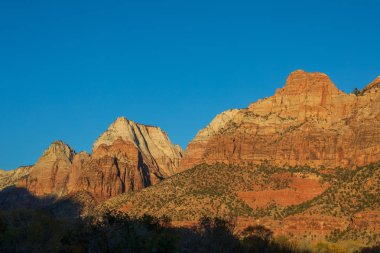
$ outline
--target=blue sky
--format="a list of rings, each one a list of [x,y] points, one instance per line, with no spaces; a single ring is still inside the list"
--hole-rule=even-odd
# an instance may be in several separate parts
[[[61,139],[78,151],[91,149],[92,142],[119,116],[124,116],[137,122],[159,126],[167,132],[173,142],[178,143],[184,148],[200,129],[209,123],[215,115],[227,109],[244,107],[260,98],[272,95],[277,87],[282,87],[288,74],[295,69],[326,72],[340,89],[349,92],[355,87],[361,88],[380,74],[380,1],[290,1],[196,1],[159,1],[28,1],[0,0],[0,169],[12,169],[20,165],[33,164],[52,141]]]

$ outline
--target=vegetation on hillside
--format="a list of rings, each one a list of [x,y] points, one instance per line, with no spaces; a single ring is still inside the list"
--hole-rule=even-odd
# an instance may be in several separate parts
[[[129,214],[138,216],[144,214],[159,215],[167,215],[176,220],[195,220],[205,215],[210,215],[222,217],[238,216],[243,217],[254,217],[257,215],[246,203],[236,196],[236,192],[241,191],[250,191],[270,188],[281,189],[287,187],[287,181],[275,181],[270,179],[274,171],[269,168],[254,168],[248,167],[244,168],[232,165],[217,164],[212,166],[203,164],[167,179],[156,185],[137,192],[128,193],[116,197],[104,203],[103,210],[120,208],[126,205],[132,207]]]
[[[206,215],[221,217],[243,217],[255,219],[266,217],[277,220],[281,220],[287,217],[299,214],[305,214],[313,216],[324,215],[335,217],[341,217],[352,223],[353,216],[360,212],[370,210],[379,210],[380,204],[380,163],[370,165],[353,170],[342,169],[330,170],[301,167],[276,168],[265,164],[258,167],[248,166],[241,167],[221,164],[209,165],[202,164],[180,174],[174,176],[152,187],[136,192],[120,195],[104,203],[101,207],[100,211],[121,209],[136,218],[144,214],[156,216],[166,215],[175,220],[194,221]],[[296,205],[280,206],[274,203],[262,208],[252,208],[237,196],[237,192],[245,191],[278,190],[289,188],[288,179],[277,176],[284,173],[296,174],[301,177],[313,175],[320,178],[321,183],[328,183],[332,186],[321,194],[314,198]],[[326,238],[332,242],[336,242],[340,240],[356,240],[372,245],[380,241],[380,231],[375,229],[355,227],[350,225],[343,231],[336,229]]]
[[[138,216],[144,214],[159,215],[168,215],[174,220],[195,220],[205,215],[210,215],[222,217],[228,217],[233,216],[258,218],[271,214],[271,208],[254,210],[247,205],[244,201],[237,197],[237,192],[242,191],[259,191],[269,189],[279,190],[289,188],[289,180],[286,178],[279,178],[275,176],[285,172],[302,176],[313,174],[320,177],[323,182],[333,182],[333,177],[328,174],[322,174],[318,170],[307,167],[285,168],[277,168],[264,164],[258,167],[249,166],[241,167],[233,165],[218,164],[212,165],[203,164],[167,179],[156,185],[137,192],[126,193],[111,199],[102,205],[102,210],[114,209],[118,209],[124,206],[130,207],[128,211],[131,216]]]
[[[337,170],[316,169],[308,167],[293,167],[276,168],[264,163],[259,167],[217,164],[213,165],[200,165],[167,179],[156,185],[139,191],[121,195],[107,201],[95,208],[96,203],[89,194],[82,192],[58,201],[51,205],[40,209],[13,209],[0,211],[0,252],[147,252],[314,252],[353,252],[362,248],[364,252],[378,252],[376,247],[364,249],[364,245],[374,246],[380,242],[380,232],[376,225],[356,225],[356,215],[362,212],[378,211],[380,207],[380,163],[370,165],[353,170],[335,169]],[[244,229],[237,228],[237,218],[257,219],[266,218],[280,221],[299,214],[307,214],[313,216],[324,215],[334,217],[342,217],[350,223],[345,229],[335,229],[327,236],[325,241],[295,240],[290,237],[276,236],[268,228],[258,225],[251,225]],[[327,184],[331,186],[321,194],[314,198],[296,205],[280,206],[274,202],[265,207],[257,208],[251,207],[236,193],[243,192],[289,189],[293,176],[300,178],[316,177],[321,184]],[[191,225],[172,224],[172,221],[192,221]]]

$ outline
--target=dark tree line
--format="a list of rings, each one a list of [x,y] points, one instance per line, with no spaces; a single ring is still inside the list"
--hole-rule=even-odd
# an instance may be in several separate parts
[[[287,240],[278,241],[274,240],[272,231],[262,226],[252,226],[248,227],[238,235],[234,234],[235,222],[219,218],[202,217],[194,228],[180,228],[171,226],[171,220],[165,216],[158,218],[147,215],[134,219],[121,212],[107,212],[102,217],[72,220],[57,218],[45,211],[24,209],[0,212],[0,252],[5,253],[15,252],[24,253],[44,252],[49,253],[57,252],[62,253],[66,252],[81,253],[113,253],[124,252],[143,253],[147,252],[162,253],[178,252],[221,253],[238,252],[245,253],[277,253],[310,252],[310,251],[297,249]],[[363,253],[379,252],[379,248],[363,249]]]

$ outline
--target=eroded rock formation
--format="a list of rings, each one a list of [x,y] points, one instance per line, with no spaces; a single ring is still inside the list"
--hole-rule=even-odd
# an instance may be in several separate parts
[[[182,149],[177,145],[173,145],[165,132],[158,127],[149,126],[135,123],[135,122],[128,120],[124,117],[120,117],[109,127],[107,131],[103,133],[93,145],[93,152],[95,152],[98,147],[102,145],[110,145],[120,138],[124,141],[133,143],[145,158],[147,162],[155,166],[163,176],[170,176],[177,172],[180,160],[182,157]]]
[[[380,76],[376,79],[357,95],[345,93],[336,88],[327,75],[320,73],[309,73],[299,70],[290,74],[283,88],[277,90],[274,96],[253,103],[246,109],[224,111],[220,114],[205,128],[201,130],[188,146],[181,164],[181,170],[185,170],[203,162],[211,164],[218,162],[244,164],[248,163],[259,164],[265,161],[277,166],[283,166],[308,165],[314,167],[351,167],[369,164],[380,160],[380,94],[379,90]]]
[[[177,145],[173,145],[166,134],[160,128],[138,124],[123,117],[117,119],[99,139],[94,143],[92,155],[85,152],[75,153],[75,151],[62,141],[54,142],[31,169],[29,175],[18,182],[17,186],[26,188],[32,193],[38,196],[53,195],[60,197],[80,191],[90,192],[98,200],[103,200],[124,192],[140,189],[155,184],[164,178],[177,173],[179,163],[182,156],[182,151]]]

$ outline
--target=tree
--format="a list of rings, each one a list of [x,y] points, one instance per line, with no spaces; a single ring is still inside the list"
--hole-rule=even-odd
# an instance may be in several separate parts
[[[360,90],[355,87],[352,93],[352,94],[356,94],[354,95],[358,96],[360,95]]]

